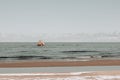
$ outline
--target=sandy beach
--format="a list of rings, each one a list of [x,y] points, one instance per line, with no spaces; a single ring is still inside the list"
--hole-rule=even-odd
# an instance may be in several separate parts
[[[105,70],[99,71],[101,70],[95,71],[78,71],[80,70],[73,72],[44,72],[39,72],[17,73],[0,73],[0,80],[120,80],[120,70],[118,69],[115,69],[111,70]],[[120,64],[120,60],[92,60],[90,61],[21,61],[17,62],[19,61],[9,62],[0,62],[0,68],[10,68],[8,69],[13,68],[13,69],[16,68],[25,68],[32,67],[30,68],[35,67],[33,68],[41,67],[39,68],[46,67],[61,67],[63,68],[68,66],[69,67],[79,66],[83,67],[90,66],[118,66],[119,68]],[[56,69],[57,71],[57,68]]]
[[[114,66],[112,65],[120,66],[120,60],[91,60],[89,61],[21,61],[7,62],[0,62],[0,67],[51,67],[60,66],[58,67],[63,66]]]

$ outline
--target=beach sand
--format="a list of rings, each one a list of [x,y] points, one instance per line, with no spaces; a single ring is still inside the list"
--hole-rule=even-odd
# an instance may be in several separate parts
[[[56,72],[47,72],[43,73],[45,72],[39,73],[9,73],[5,74],[7,73],[2,74],[1,72],[0,76],[0,80],[120,80],[120,69],[118,70],[114,70],[102,71],[98,71],[78,72],[80,71],[76,72],[66,72],[62,73]],[[27,67],[25,68],[30,67],[62,67],[71,66],[69,67],[76,66],[120,66],[120,60],[92,60],[90,61],[22,61],[6,62],[0,62],[0,68],[16,68],[20,67],[18,68]]]
[[[91,60],[89,61],[21,61],[7,62],[0,62],[0,67],[5,67],[3,68],[8,67],[53,67],[60,66],[58,67],[65,66],[115,66],[113,65],[118,66],[120,66],[120,60]]]

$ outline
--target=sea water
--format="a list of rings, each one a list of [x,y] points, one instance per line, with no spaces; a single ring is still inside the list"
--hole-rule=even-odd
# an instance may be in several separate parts
[[[18,61],[25,60],[69,60],[75,61],[74,60],[80,61],[85,60],[89,60],[106,59],[120,59],[120,43],[105,43],[98,42],[100,43],[94,42],[95,43],[86,42],[82,43],[84,42],[46,42],[45,46],[37,46],[37,43],[33,42],[1,42],[0,45],[0,61],[11,61],[20,60]]]

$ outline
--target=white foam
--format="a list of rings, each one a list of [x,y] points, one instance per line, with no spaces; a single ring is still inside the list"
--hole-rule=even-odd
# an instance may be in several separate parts
[[[73,72],[69,73],[18,73],[10,74],[12,73],[7,74],[9,73],[5,74],[0,74],[0,80],[120,80],[120,75],[119,74],[117,75],[111,76],[113,75],[98,75],[94,76],[96,75],[92,76],[83,76],[80,74],[87,73],[92,73],[90,72]],[[62,75],[60,76],[64,75],[68,75],[70,76],[63,77],[57,76],[58,75]],[[50,74],[52,76],[52,75],[56,75],[56,76],[56,77],[50,77]],[[29,76],[24,78],[20,76]],[[38,76],[45,76],[41,78],[41,77]],[[47,77],[48,75],[49,77]],[[32,77],[33,76],[35,77]]]
[[[112,79],[116,80],[120,80],[120,76],[105,76],[99,75],[101,76],[84,76],[86,77],[82,76],[78,77],[78,76],[73,77],[59,78],[60,77],[56,78],[42,78],[38,77],[30,78],[21,78],[23,79],[17,78],[0,78],[0,80],[114,80]]]
[[[9,73],[5,74],[0,74],[0,76],[29,76],[34,75],[32,76],[42,75],[40,76],[45,75],[74,75],[72,76],[77,75],[79,75],[83,73],[89,73],[87,72],[73,72],[69,73],[13,73],[15,74],[11,73],[13,74]]]
[[[111,79],[118,80],[119,79],[120,80],[120,75],[116,76],[106,76],[108,75],[104,76],[106,75],[102,76],[101,75],[99,76],[94,77],[98,80],[113,80]]]
[[[73,75],[79,75],[85,73],[91,73],[89,72],[73,72],[68,74]]]

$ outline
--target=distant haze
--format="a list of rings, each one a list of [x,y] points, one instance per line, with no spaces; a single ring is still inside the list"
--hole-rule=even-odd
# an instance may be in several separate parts
[[[49,42],[120,42],[120,0],[0,0],[0,42],[34,42],[39,40],[40,39]]]

